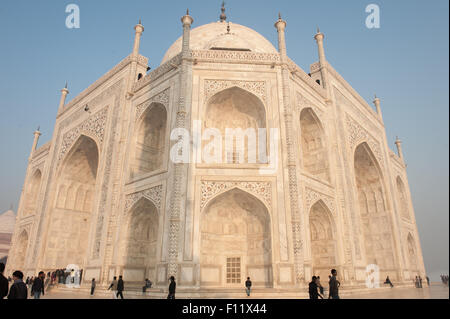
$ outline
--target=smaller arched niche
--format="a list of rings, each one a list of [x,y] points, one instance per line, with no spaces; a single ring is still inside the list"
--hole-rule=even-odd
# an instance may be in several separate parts
[[[327,278],[329,271],[337,266],[337,257],[336,253],[337,249],[336,244],[336,237],[334,227],[333,217],[323,201],[319,201],[311,207],[309,217],[311,241],[311,251],[313,275],[320,276],[323,278]]]
[[[418,268],[417,261],[417,254],[415,242],[413,236],[409,232],[407,239],[408,258],[409,262],[410,270],[413,271],[417,272]]]
[[[19,270],[23,271],[25,266],[25,259],[27,252],[28,242],[29,238],[28,234],[26,230],[23,230],[20,234],[17,240],[17,244],[15,254],[16,258],[14,266],[15,270]]]
[[[267,143],[260,143],[260,141],[267,141],[267,132],[259,129],[266,129],[266,114],[264,105],[258,97],[247,91],[237,87],[231,87],[220,92],[211,97],[207,103],[203,128],[213,130],[220,132],[221,141],[215,146],[222,149],[210,148],[210,141],[204,141],[203,155],[215,159],[214,152],[219,152],[219,162],[229,164],[246,164],[267,163]],[[230,130],[237,132],[244,132],[241,145],[236,137],[231,135]],[[265,133],[265,136],[260,136],[260,134]],[[229,138],[227,143],[227,132]]]
[[[134,143],[132,151],[133,157],[131,163],[131,179],[140,175],[154,172],[163,168],[163,163],[165,151],[166,130],[167,120],[167,113],[164,105],[157,103],[152,103],[144,113],[138,123],[134,139]]]
[[[36,213],[37,203],[37,201],[39,193],[41,183],[42,175],[41,171],[39,169],[34,172],[34,173],[31,179],[31,181],[27,190],[26,197],[26,201],[24,213],[24,216],[32,215]]]
[[[401,217],[410,220],[410,215],[408,205],[408,198],[407,196],[405,187],[403,182],[399,176],[398,176],[396,181],[397,187],[397,191],[400,207],[400,213]]]
[[[158,211],[155,205],[149,200],[145,198],[141,198],[132,208],[128,213],[126,217],[124,227],[122,231],[122,238],[121,249],[123,253],[123,264],[127,267],[144,269],[145,268],[156,266],[157,251],[158,229],[159,220],[158,215]],[[145,272],[141,274],[144,276]]]
[[[325,135],[320,121],[314,111],[310,108],[306,108],[302,110],[300,117],[302,161],[304,170],[308,173],[319,179],[330,182],[329,163]]]

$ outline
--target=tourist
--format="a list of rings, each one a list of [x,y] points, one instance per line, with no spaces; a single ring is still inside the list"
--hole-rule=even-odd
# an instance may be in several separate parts
[[[384,283],[385,284],[389,284],[391,287],[392,289],[394,287],[391,281],[390,280],[388,275]]]
[[[430,284],[430,280],[428,276],[426,276],[427,285],[429,288]]]
[[[70,273],[70,282],[73,284],[75,280],[75,271],[73,268]]]
[[[122,276],[119,276],[119,278],[117,286],[117,299],[120,294],[121,299],[124,299],[123,295],[124,287],[124,282]]]
[[[27,287],[23,281],[23,273],[20,271],[15,271],[13,274],[13,278],[14,282],[10,289],[8,297],[8,299],[27,299],[28,293]]]
[[[43,271],[41,271],[40,273],[39,271],[38,277],[35,279],[31,289],[31,295],[33,295],[34,299],[40,299],[41,292],[43,296],[44,294],[44,281],[45,275]]]
[[[339,291],[340,283],[337,279],[336,277],[337,275],[337,271],[334,269],[332,269],[331,272],[331,277],[329,283],[329,295],[328,299],[340,299],[338,291]]]
[[[30,279],[29,275],[26,279],[25,283],[28,287],[29,285]]]
[[[317,277],[313,275],[312,280],[309,284],[309,299],[318,299],[319,297],[317,282],[316,283]]]
[[[422,279],[420,275],[419,277],[419,288],[423,288],[422,283]]]
[[[115,276],[114,275],[113,280],[111,284],[108,289],[109,290],[111,289],[112,291],[113,299],[115,299],[118,297],[116,296],[117,290],[117,277]]]
[[[317,276],[316,281],[316,283],[319,289],[321,297],[324,295],[324,289],[322,285],[321,284],[320,280],[320,276]]]
[[[152,284],[152,282],[147,278],[146,280],[145,278],[145,283],[142,289],[143,289],[143,293],[146,293],[146,290],[150,288],[151,288]]]
[[[250,279],[250,277],[248,277],[246,282],[245,283],[246,291],[248,298],[250,295],[251,291],[252,283]]]
[[[95,278],[93,278],[91,284],[91,291],[90,295],[93,296],[94,294],[95,289],[96,285]]]
[[[0,263],[0,299],[4,299],[8,294],[8,289],[9,285],[8,281],[4,275],[3,274],[5,269],[5,265],[4,263]]]
[[[175,299],[176,287],[175,277],[173,276],[171,276],[170,279],[169,289],[169,293],[167,299]]]

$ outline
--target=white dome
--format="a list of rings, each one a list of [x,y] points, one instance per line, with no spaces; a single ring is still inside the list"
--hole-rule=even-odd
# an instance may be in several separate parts
[[[190,47],[192,50],[229,49],[255,52],[260,53],[279,53],[276,49],[267,39],[257,32],[247,27],[238,24],[223,22],[215,22],[192,29],[190,36]],[[180,53],[182,45],[182,36],[169,48],[164,57],[162,63],[166,62]],[[230,27],[230,32],[227,31],[228,24]]]
[[[14,227],[16,219],[16,215],[15,214],[12,210],[8,210],[8,211],[0,215],[0,233],[11,233],[11,235],[14,231]]]

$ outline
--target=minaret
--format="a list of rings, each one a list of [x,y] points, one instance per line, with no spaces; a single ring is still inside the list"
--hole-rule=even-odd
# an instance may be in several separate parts
[[[35,150],[36,150],[39,138],[41,134],[40,130],[39,132],[39,126],[38,128],[34,133],[34,139],[31,151],[30,152],[29,161],[31,161]]]
[[[381,121],[383,122],[382,112],[381,111],[380,100],[375,94],[375,98],[373,102],[376,108],[377,113]]]
[[[285,31],[287,23],[282,19],[281,14],[280,12],[279,14],[279,18],[275,24],[275,26],[278,32],[278,45],[279,51],[281,58],[282,61],[286,61],[287,55],[286,45],[285,36]]]
[[[328,89],[328,74],[326,68],[327,63],[325,55],[323,40],[324,40],[324,34],[320,32],[320,28],[317,28],[317,32],[315,36],[314,37],[317,43],[318,49],[319,58],[319,62],[322,78],[322,83],[323,87],[327,90],[327,94],[329,94]]]
[[[136,32],[135,31],[135,36],[133,50],[132,54],[135,58],[136,57],[139,55],[140,42],[141,36],[144,31],[144,27],[141,22],[141,19],[139,19],[139,21],[137,25],[134,28]]]
[[[69,93],[67,82],[66,82],[65,86],[61,91],[61,96],[59,105],[58,112],[61,112],[65,104],[66,98]]]
[[[402,142],[397,136],[395,143],[397,147],[398,157],[399,155],[400,159],[404,160],[404,158],[402,150]]]
[[[180,249],[180,245],[179,241],[181,228],[181,221],[186,209],[186,200],[187,186],[188,164],[181,162],[175,162],[174,166],[173,181],[171,193],[169,213],[169,234],[168,265],[168,272],[169,276],[178,277],[178,265]],[[192,95],[192,63],[190,59],[190,32],[191,26],[194,20],[189,14],[189,10],[187,10],[185,15],[181,18],[183,28],[182,47],[182,57],[179,75],[180,79],[180,89],[179,99],[177,105],[176,122],[176,128],[189,130],[189,115],[191,107]],[[188,155],[189,150],[185,149],[181,149],[181,156]],[[183,146],[183,136],[180,135],[177,142]]]

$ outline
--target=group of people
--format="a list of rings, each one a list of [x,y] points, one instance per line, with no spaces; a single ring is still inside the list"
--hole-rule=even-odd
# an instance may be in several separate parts
[[[309,295],[310,299],[324,299],[324,289],[320,281],[320,276],[312,276],[312,280],[309,284]],[[339,291],[340,283],[337,279],[337,273],[336,269],[331,269],[331,275],[329,275],[329,292],[328,299],[339,299]]]
[[[440,278],[441,276],[441,280],[444,285],[448,286],[448,284],[449,276],[447,275],[441,275]]]
[[[10,288],[9,283],[11,280],[6,279],[3,273],[5,269],[5,264],[0,263],[0,299],[4,299],[6,297],[9,299],[28,299],[28,291],[31,287],[30,295],[35,299],[40,299],[41,295],[44,295],[45,279],[45,273],[41,271],[37,277],[27,278],[25,282],[23,280],[24,276],[22,272],[18,270],[12,274],[13,278],[12,277],[13,282]]]

